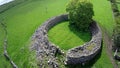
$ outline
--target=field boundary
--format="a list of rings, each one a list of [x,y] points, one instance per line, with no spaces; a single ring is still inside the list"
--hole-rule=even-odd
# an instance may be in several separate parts
[[[13,68],[18,68],[18,67],[13,61],[10,57],[7,50],[7,45],[8,47],[7,41],[7,37],[8,33],[6,28],[7,26],[2,22],[1,21],[0,25],[2,25],[2,27],[5,33],[4,42],[3,47],[4,45],[4,57],[9,61]]]

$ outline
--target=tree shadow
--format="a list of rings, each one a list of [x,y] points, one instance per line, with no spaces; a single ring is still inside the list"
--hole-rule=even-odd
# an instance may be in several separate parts
[[[66,65],[66,68],[92,68],[93,66],[98,60],[101,56],[102,52],[103,42],[102,40],[101,44],[102,42],[100,52],[92,59],[83,66],[82,64],[72,65]]]
[[[92,68],[92,67],[98,60],[101,56],[102,50],[103,42],[102,40],[101,44],[102,42],[101,47],[100,53],[99,53],[92,59],[83,66],[82,64],[72,65],[67,65],[66,68]],[[85,42],[89,42],[92,37],[91,36],[91,35],[90,31],[83,32],[79,30],[73,25],[69,25],[70,30],[80,38]],[[88,38],[84,37],[89,35],[90,37],[90,38],[86,37]]]
[[[85,42],[89,42],[90,41],[92,37],[91,36],[91,32],[89,31],[84,32],[80,30],[77,29],[73,23],[72,25],[68,25],[68,26],[71,31],[72,32],[82,40]]]

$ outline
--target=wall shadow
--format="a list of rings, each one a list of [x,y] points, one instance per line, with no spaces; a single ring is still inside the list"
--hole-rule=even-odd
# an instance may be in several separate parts
[[[103,41],[101,43],[101,48],[100,53],[99,53],[92,59],[83,66],[82,64],[72,65],[66,65],[66,68],[92,68],[92,67],[98,60],[101,56],[102,51]],[[79,31],[77,28],[76,29],[74,25],[69,25],[70,30],[80,38],[85,42],[89,42],[91,39],[92,38],[91,33],[90,31],[84,32]],[[85,36],[84,38],[85,34],[89,34],[90,35],[90,39],[88,40],[89,39],[86,40]]]
[[[66,68],[92,68],[93,66],[98,60],[101,56],[102,53],[103,41],[101,42],[102,46],[101,44],[100,54],[99,52],[93,59],[88,62],[83,66],[82,64],[72,65],[66,65]]]

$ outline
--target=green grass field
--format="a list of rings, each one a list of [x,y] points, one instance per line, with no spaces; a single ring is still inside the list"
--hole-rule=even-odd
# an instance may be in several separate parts
[[[115,27],[115,21],[113,17],[114,17],[112,13],[112,10],[110,2],[106,0],[101,0],[97,1],[95,0],[90,1],[93,3],[94,7],[95,14],[94,18],[102,27],[103,28],[107,30],[110,35],[111,36],[113,32],[113,28]],[[101,4],[102,4],[102,5],[101,6]]]
[[[7,23],[8,37],[8,52],[13,60],[19,67],[20,68],[30,68],[26,66],[31,66],[28,64],[29,58],[29,53],[28,48],[30,48],[26,45],[28,41],[34,32],[37,28],[39,26],[46,20],[54,16],[65,13],[65,6],[68,0],[48,0],[50,1],[46,0],[35,0],[31,1],[25,2],[12,8],[1,14],[0,15],[0,19],[4,18],[4,22]],[[0,67],[3,68],[11,68],[9,63],[8,65],[7,61],[6,63],[3,63],[7,60],[3,59],[1,59],[0,64],[1,62]],[[2,48],[2,43],[0,43],[0,48]],[[0,39],[2,38],[0,35]]]
[[[65,13],[66,3],[70,0],[35,0],[31,1],[28,1],[18,5],[0,14],[0,19],[3,19],[4,17],[4,22],[7,23],[8,37],[8,52],[15,63],[17,64],[19,68],[30,68],[30,66],[35,65],[34,54],[32,54],[32,57],[30,53],[31,53],[28,49],[29,47],[28,42],[30,38],[34,32],[37,28],[39,26],[46,20],[54,16],[59,15]],[[59,43],[55,43],[62,46],[61,47],[61,48],[66,49],[68,49],[77,45],[82,44],[87,41],[89,41],[90,37],[85,41],[81,41],[81,38],[70,31],[70,30],[68,27],[68,23],[61,23],[53,28],[49,34],[50,35],[48,36],[53,38],[50,38],[52,42],[57,42]],[[94,7],[95,14],[94,18],[101,26],[102,27],[106,29],[110,35],[110,36],[112,35],[112,31],[114,26],[114,22],[111,7],[110,2],[107,0],[92,0],[91,2],[93,3]],[[113,68],[113,66],[106,52],[106,48],[103,44],[103,48],[102,53],[100,57],[94,64],[90,65],[91,68]],[[0,25],[0,67],[3,68],[12,68],[9,63],[9,62],[6,61],[3,55],[3,40],[4,34],[2,29]],[[63,35],[57,34],[56,32],[55,36],[60,36],[62,37],[54,37],[54,39],[53,40],[54,31],[58,30],[57,29],[63,30],[61,29],[66,29],[65,31],[61,31],[60,33],[65,32],[64,33]],[[63,41],[62,40],[62,38],[69,34],[69,35],[65,41]],[[70,44],[71,47],[65,47],[61,45],[65,45],[66,45]],[[74,37],[72,40],[71,37]],[[85,39],[86,39],[86,37],[82,38]],[[58,39],[59,38],[59,40],[55,40]],[[61,41],[63,42],[61,43],[60,43]],[[87,67],[89,68],[89,66]],[[70,41],[67,41],[68,40]],[[75,41],[76,40],[78,41]],[[66,41],[68,42],[65,42]],[[78,43],[79,42],[81,43]]]

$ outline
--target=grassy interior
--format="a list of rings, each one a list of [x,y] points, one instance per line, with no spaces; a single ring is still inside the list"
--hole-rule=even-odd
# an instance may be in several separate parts
[[[52,28],[48,33],[49,40],[60,47],[62,49],[67,50],[76,46],[78,46],[82,45],[86,42],[90,41],[91,37],[90,32],[85,32],[87,33],[81,32],[77,30],[72,26],[69,25],[69,22],[63,22],[59,24]]]

